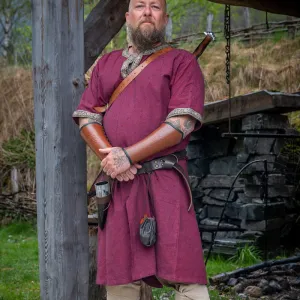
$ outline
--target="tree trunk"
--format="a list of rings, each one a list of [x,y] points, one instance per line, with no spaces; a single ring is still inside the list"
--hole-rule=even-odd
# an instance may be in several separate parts
[[[40,291],[42,300],[88,300],[89,261],[88,218],[86,196],[86,147],[80,136],[78,128],[72,120],[72,113],[77,107],[84,88],[84,73],[83,6],[81,0],[66,1],[56,0],[49,0],[45,1],[33,0],[32,5],[33,57],[33,70],[36,146],[37,220],[39,248]]]
[[[11,41],[12,19],[11,21],[10,15],[6,12],[5,14],[4,27],[3,29],[4,33],[3,45],[2,43],[3,50],[2,53],[5,60],[7,60],[8,56],[8,49],[10,45]]]
[[[85,72],[90,68],[102,51],[111,40],[119,31],[125,23],[125,14],[128,9],[129,0],[119,1],[121,0],[101,0],[91,12],[85,21],[84,25],[84,29],[85,65]]]

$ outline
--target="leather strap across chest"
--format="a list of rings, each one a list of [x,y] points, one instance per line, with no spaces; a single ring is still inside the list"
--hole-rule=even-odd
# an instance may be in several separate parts
[[[162,49],[154,53],[150,56],[141,64],[128,75],[118,86],[113,93],[107,105],[100,107],[94,107],[95,110],[100,113],[104,113],[114,102],[123,91],[150,63],[160,56],[172,50],[171,46],[166,48]]]

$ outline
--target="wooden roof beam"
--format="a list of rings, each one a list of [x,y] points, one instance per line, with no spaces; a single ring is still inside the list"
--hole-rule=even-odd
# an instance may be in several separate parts
[[[292,1],[272,0],[209,0],[209,1],[222,4],[228,4],[238,6],[243,6],[252,8],[269,12],[271,13],[288,15],[298,17],[300,17],[299,1]]]

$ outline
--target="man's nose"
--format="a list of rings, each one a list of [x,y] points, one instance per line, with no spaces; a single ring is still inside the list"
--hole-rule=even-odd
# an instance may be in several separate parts
[[[152,13],[151,8],[149,5],[146,5],[144,11],[144,16],[151,16]]]

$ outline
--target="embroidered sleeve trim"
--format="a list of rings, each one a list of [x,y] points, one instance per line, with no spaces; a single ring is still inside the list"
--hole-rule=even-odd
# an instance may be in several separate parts
[[[202,115],[190,108],[177,108],[173,110],[168,114],[168,115],[166,119],[176,116],[183,115],[189,115],[193,117],[198,121],[201,123],[202,123]]]
[[[101,114],[93,113],[87,111],[81,110],[76,110],[73,114],[72,116],[75,117],[84,118],[88,118],[93,120],[97,122],[102,125],[103,116]]]

